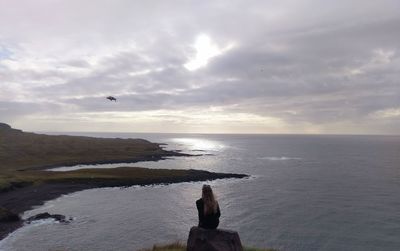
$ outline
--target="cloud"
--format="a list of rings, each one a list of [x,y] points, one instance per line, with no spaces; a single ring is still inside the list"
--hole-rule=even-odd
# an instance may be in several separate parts
[[[149,1],[145,3],[133,1],[41,1],[4,1],[0,3],[0,22],[10,24],[0,26],[0,120],[28,130],[88,130],[157,131],[267,133],[387,133],[398,134],[400,126],[395,115],[400,103],[400,90],[398,80],[400,76],[400,30],[400,3],[396,1],[367,2],[359,0],[330,2],[313,0],[301,1]],[[117,96],[118,102],[111,103],[104,98],[109,95]]]
[[[194,57],[190,59],[187,63],[184,64],[184,66],[187,70],[192,71],[196,70],[203,67],[207,66],[209,60],[226,52],[230,50],[235,45],[232,43],[228,45],[223,48],[220,48],[215,44],[211,41],[210,37],[204,34],[200,34],[196,39],[194,46],[195,51],[196,49],[196,53]]]
[[[379,110],[370,115],[372,116],[379,119],[383,118],[385,119],[387,118],[400,119],[400,108],[388,108],[390,109]]]

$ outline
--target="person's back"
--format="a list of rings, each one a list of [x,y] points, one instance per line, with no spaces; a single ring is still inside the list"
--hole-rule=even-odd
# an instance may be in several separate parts
[[[215,199],[211,188],[209,185],[204,185],[202,191],[202,198],[196,201],[196,205],[198,212],[199,222],[198,226],[202,228],[210,229],[214,229],[218,227],[219,223],[219,219],[220,215],[221,215],[220,210],[218,203]]]

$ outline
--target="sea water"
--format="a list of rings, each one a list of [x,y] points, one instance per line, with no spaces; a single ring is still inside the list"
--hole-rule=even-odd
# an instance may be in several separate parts
[[[74,219],[71,223],[66,224],[49,221],[35,223],[19,229],[0,242],[0,250],[36,251],[53,250],[135,250],[177,240],[186,241],[190,227],[197,224],[197,213],[194,201],[200,197],[203,183],[211,184],[219,201],[221,212],[220,228],[238,231],[243,244],[247,246],[276,248],[284,250],[400,250],[400,136],[336,136],[272,135],[209,135],[167,134],[96,134],[85,133],[89,136],[146,138],[154,142],[167,143],[166,148],[201,155],[194,157],[179,157],[153,162],[142,162],[131,164],[91,166],[60,167],[57,171],[96,167],[109,168],[120,166],[137,166],[153,168],[200,169],[217,172],[248,173],[251,178],[217,180],[209,182],[191,182],[140,187],[91,189],[63,196],[25,213],[24,218],[43,212],[63,214]]]

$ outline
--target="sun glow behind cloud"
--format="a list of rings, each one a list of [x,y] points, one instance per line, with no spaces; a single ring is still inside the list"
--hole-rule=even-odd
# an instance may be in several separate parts
[[[224,47],[220,48],[213,42],[209,36],[205,34],[202,34],[197,36],[195,44],[193,46],[196,52],[195,56],[188,61],[184,66],[188,71],[194,71],[200,68],[204,67],[208,64],[209,60],[224,53],[228,51],[234,47],[233,42]]]

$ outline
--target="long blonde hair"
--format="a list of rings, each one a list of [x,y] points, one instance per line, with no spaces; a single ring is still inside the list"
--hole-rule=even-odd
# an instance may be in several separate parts
[[[218,204],[217,200],[216,200],[211,187],[208,185],[203,185],[202,190],[202,199],[204,203],[204,215],[212,214],[217,212]]]

